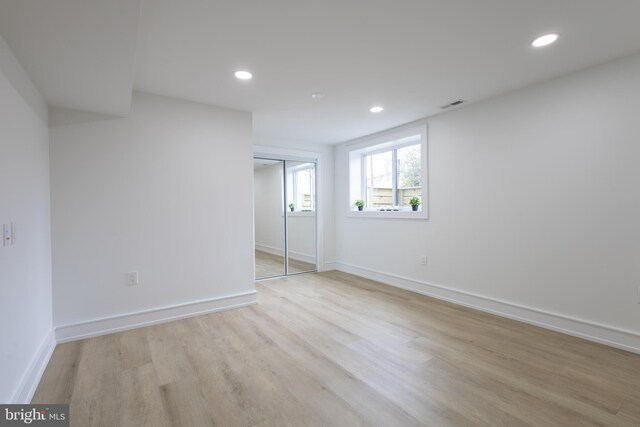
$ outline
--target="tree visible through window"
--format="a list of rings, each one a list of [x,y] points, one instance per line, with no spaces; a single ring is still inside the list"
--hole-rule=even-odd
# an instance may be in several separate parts
[[[397,149],[397,162],[398,184],[396,192],[397,198],[396,204],[400,206],[409,206],[409,201],[413,196],[421,197],[421,146],[419,144]]]

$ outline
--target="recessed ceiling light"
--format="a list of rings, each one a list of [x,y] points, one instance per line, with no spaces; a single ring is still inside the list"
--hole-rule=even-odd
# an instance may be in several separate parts
[[[323,93],[317,92],[315,94],[314,92],[311,96],[312,99],[316,100],[324,98],[325,95]]]
[[[235,77],[241,80],[248,80],[252,78],[252,73],[248,71],[244,70],[239,70],[234,73]]]
[[[379,106],[374,106],[370,108],[370,112],[374,113],[378,113],[383,111],[384,109],[383,107]]]
[[[535,47],[542,47],[547,46],[555,42],[558,38],[558,34],[552,33],[548,34],[546,34],[541,36],[537,38],[532,41],[532,46]]]

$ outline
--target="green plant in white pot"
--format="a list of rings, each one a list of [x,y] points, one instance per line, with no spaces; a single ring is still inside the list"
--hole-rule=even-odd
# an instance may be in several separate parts
[[[410,199],[409,203],[411,206],[412,207],[412,211],[418,211],[418,208],[421,203],[420,197],[414,196]]]

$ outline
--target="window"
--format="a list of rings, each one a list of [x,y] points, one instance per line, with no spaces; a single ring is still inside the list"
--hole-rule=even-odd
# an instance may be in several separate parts
[[[363,180],[366,184],[364,205],[369,208],[386,209],[397,207],[409,208],[411,197],[421,197],[421,145],[418,143],[373,154],[363,154],[363,170],[366,176]]]
[[[382,134],[358,141],[349,149],[350,181],[350,211],[357,211],[356,202],[361,199],[364,203],[363,212],[376,215],[364,215],[358,211],[359,216],[413,217],[426,218],[426,179],[427,175],[426,164],[426,125]],[[415,210],[411,203],[412,198],[421,201]]]
[[[310,212],[315,211],[315,189],[314,164],[308,163],[302,164],[287,168],[287,195],[288,205],[293,203],[295,211]]]

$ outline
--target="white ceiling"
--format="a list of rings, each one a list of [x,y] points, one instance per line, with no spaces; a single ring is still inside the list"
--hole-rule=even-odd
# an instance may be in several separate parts
[[[137,36],[141,0],[0,0],[0,33],[49,105],[114,115],[127,115],[130,110]]]
[[[144,0],[139,21],[133,88],[139,90],[254,112],[254,129],[257,140],[278,140],[337,143],[440,112],[439,106],[460,97],[473,102],[540,81],[640,51],[640,1],[634,0],[339,0],[272,0],[266,1]],[[107,113],[122,109],[122,93],[132,89],[123,72],[134,69],[135,28],[138,0],[0,0],[0,32],[50,104]],[[532,49],[529,42],[537,35],[553,31],[561,33],[559,42],[545,49]],[[254,73],[254,80],[242,83],[233,77],[234,70],[245,67]],[[377,115],[367,111],[374,104],[382,104],[387,110]],[[322,92],[327,96],[317,102],[310,98],[312,92]]]

